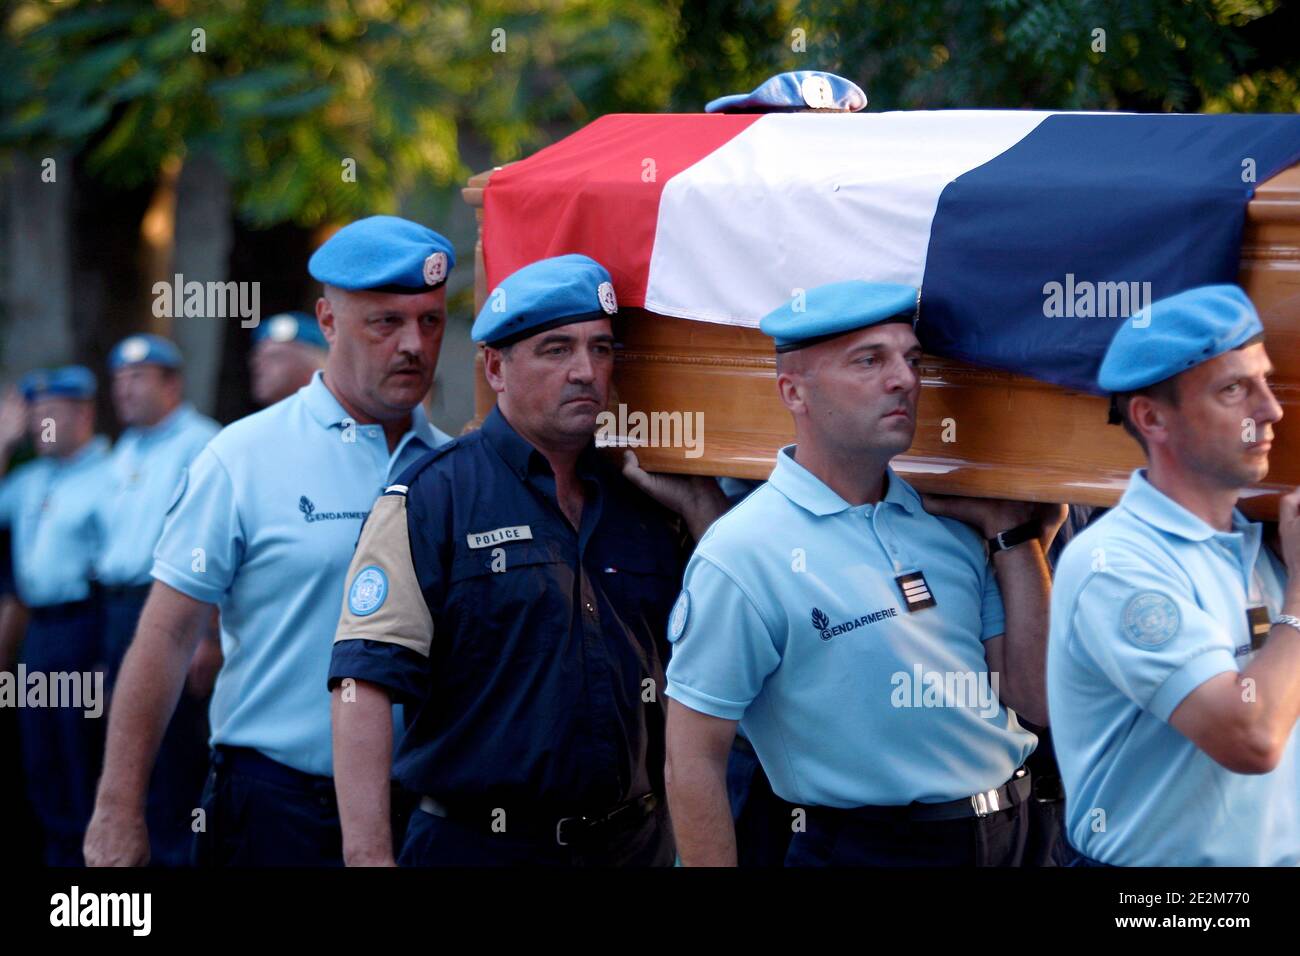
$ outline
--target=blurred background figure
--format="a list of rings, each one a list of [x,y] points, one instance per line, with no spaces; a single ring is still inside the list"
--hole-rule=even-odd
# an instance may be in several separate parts
[[[38,865],[40,861],[39,828],[27,800],[19,743],[18,710],[12,707],[0,707],[0,780],[5,782],[0,788],[0,846],[4,846],[3,863],[17,867]],[[13,577],[10,532],[0,530],[0,672],[14,672],[28,617],[27,610],[16,597]]]
[[[101,540],[94,511],[104,488],[108,441],[94,434],[96,377],[85,367],[71,366],[29,373],[21,382],[21,394],[11,389],[0,405],[0,472],[6,472],[13,452],[31,429],[36,457],[0,480],[0,525],[11,528],[14,580],[18,596],[31,612],[19,658],[28,675],[44,675],[48,694],[54,690],[53,674],[91,675],[101,660],[98,618],[90,580]],[[102,673],[78,681],[83,706],[50,706],[68,702],[47,697],[44,705],[19,708],[20,738],[27,795],[43,829],[43,854],[46,865],[81,865],[81,838],[90,817],[102,753],[105,697]]]
[[[250,355],[251,388],[254,400],[260,406],[272,405],[310,383],[314,372],[324,367],[328,352],[328,344],[314,316],[305,312],[294,311],[277,314],[261,322],[253,332],[253,349]]]
[[[124,429],[109,459],[110,478],[97,502],[103,546],[96,564],[110,694],[149,591],[153,553],[169,506],[181,492],[188,465],[221,427],[183,401],[182,354],[172,341],[154,334],[134,334],[118,343],[109,356],[113,407]],[[165,866],[185,866],[189,859],[191,812],[198,802],[206,772],[207,746],[206,702],[221,659],[214,627],[207,626],[175,713],[164,738],[146,800],[153,863]]]

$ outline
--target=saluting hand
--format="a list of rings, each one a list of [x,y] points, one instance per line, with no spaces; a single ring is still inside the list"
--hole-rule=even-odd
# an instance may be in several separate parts
[[[711,524],[727,510],[727,499],[714,478],[703,476],[689,476],[647,472],[640,467],[637,457],[632,450],[624,450],[622,472],[626,479],[658,503],[682,516],[686,521],[691,534],[697,542]]]

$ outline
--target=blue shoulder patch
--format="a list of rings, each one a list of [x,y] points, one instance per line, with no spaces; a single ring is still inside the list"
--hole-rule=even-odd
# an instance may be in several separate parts
[[[676,643],[683,637],[688,623],[691,601],[688,589],[683,589],[670,612],[669,623],[669,642]]]
[[[1132,595],[1125,604],[1121,613],[1121,622],[1124,633],[1137,644],[1148,647],[1156,647],[1165,643],[1177,633],[1181,624],[1181,615],[1172,599],[1161,591],[1145,590]]]
[[[348,593],[348,607],[353,614],[359,616],[367,616],[378,610],[383,604],[387,596],[388,584],[385,572],[377,566],[371,565],[360,570],[354,577]]]

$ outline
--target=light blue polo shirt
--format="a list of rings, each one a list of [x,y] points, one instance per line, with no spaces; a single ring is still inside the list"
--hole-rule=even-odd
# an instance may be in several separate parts
[[[50,455],[28,462],[0,481],[0,526],[10,527],[16,592],[23,603],[33,609],[88,599],[94,564],[103,541],[96,519],[96,506],[107,480],[108,440],[98,435],[65,460]]]
[[[152,576],[195,599],[220,607],[223,661],[210,704],[211,743],[254,748],[270,758],[309,774],[329,776],[332,770],[328,669],[349,566],[364,518],[385,487],[409,465],[450,438],[432,426],[419,406],[412,412],[412,426],[390,455],[381,426],[353,424],[317,371],[311,382],[293,395],[222,430],[196,457],[156,548]]]
[[[1233,511],[1233,532],[1219,532],[1152,486],[1138,469],[1118,506],[1069,542],[1055,572],[1048,660],[1049,702],[1053,739],[1067,796],[1067,829],[1071,843],[1088,857],[1118,866],[1300,865],[1300,780],[1297,776],[1297,734],[1294,729],[1280,765],[1267,775],[1238,774],[1222,767],[1167,722],[1188,693],[1217,674],[1240,671],[1252,657],[1247,627],[1247,608],[1252,590],[1274,619],[1280,612],[1286,572],[1261,541],[1262,526]]]
[[[988,673],[983,642],[1004,633],[1004,608],[980,534],[961,522],[927,514],[917,493],[890,468],[886,493],[877,505],[852,506],[794,460],[794,445],[782,450],[770,479],[712,526],[693,554],[669,627],[673,650],[667,673],[669,697],[698,712],[739,722],[779,796],[798,805],[845,807],[951,801],[1004,784],[1033,750],[1037,741],[999,701]],[[937,605],[909,611],[895,576],[920,569]]]
[[[149,585],[154,548],[162,529],[167,507],[186,468],[211,438],[221,430],[217,423],[184,403],[155,425],[148,428],[132,427],[123,432],[114,447],[109,462],[109,483],[98,497],[100,522],[105,542],[96,565],[99,582],[109,586]]]

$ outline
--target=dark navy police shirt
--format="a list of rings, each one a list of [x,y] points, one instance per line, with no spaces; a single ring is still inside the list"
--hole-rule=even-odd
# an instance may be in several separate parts
[[[330,687],[349,677],[379,684],[407,706],[408,726],[395,755],[394,775],[404,787],[456,809],[520,808],[521,812],[566,815],[599,811],[662,787],[666,620],[679,587],[688,551],[675,517],[629,484],[592,445],[581,456],[577,467],[587,495],[577,531],[558,508],[554,476],[546,460],[493,408],[481,429],[440,448],[411,467],[378,499],[358,541],[332,654]]]

